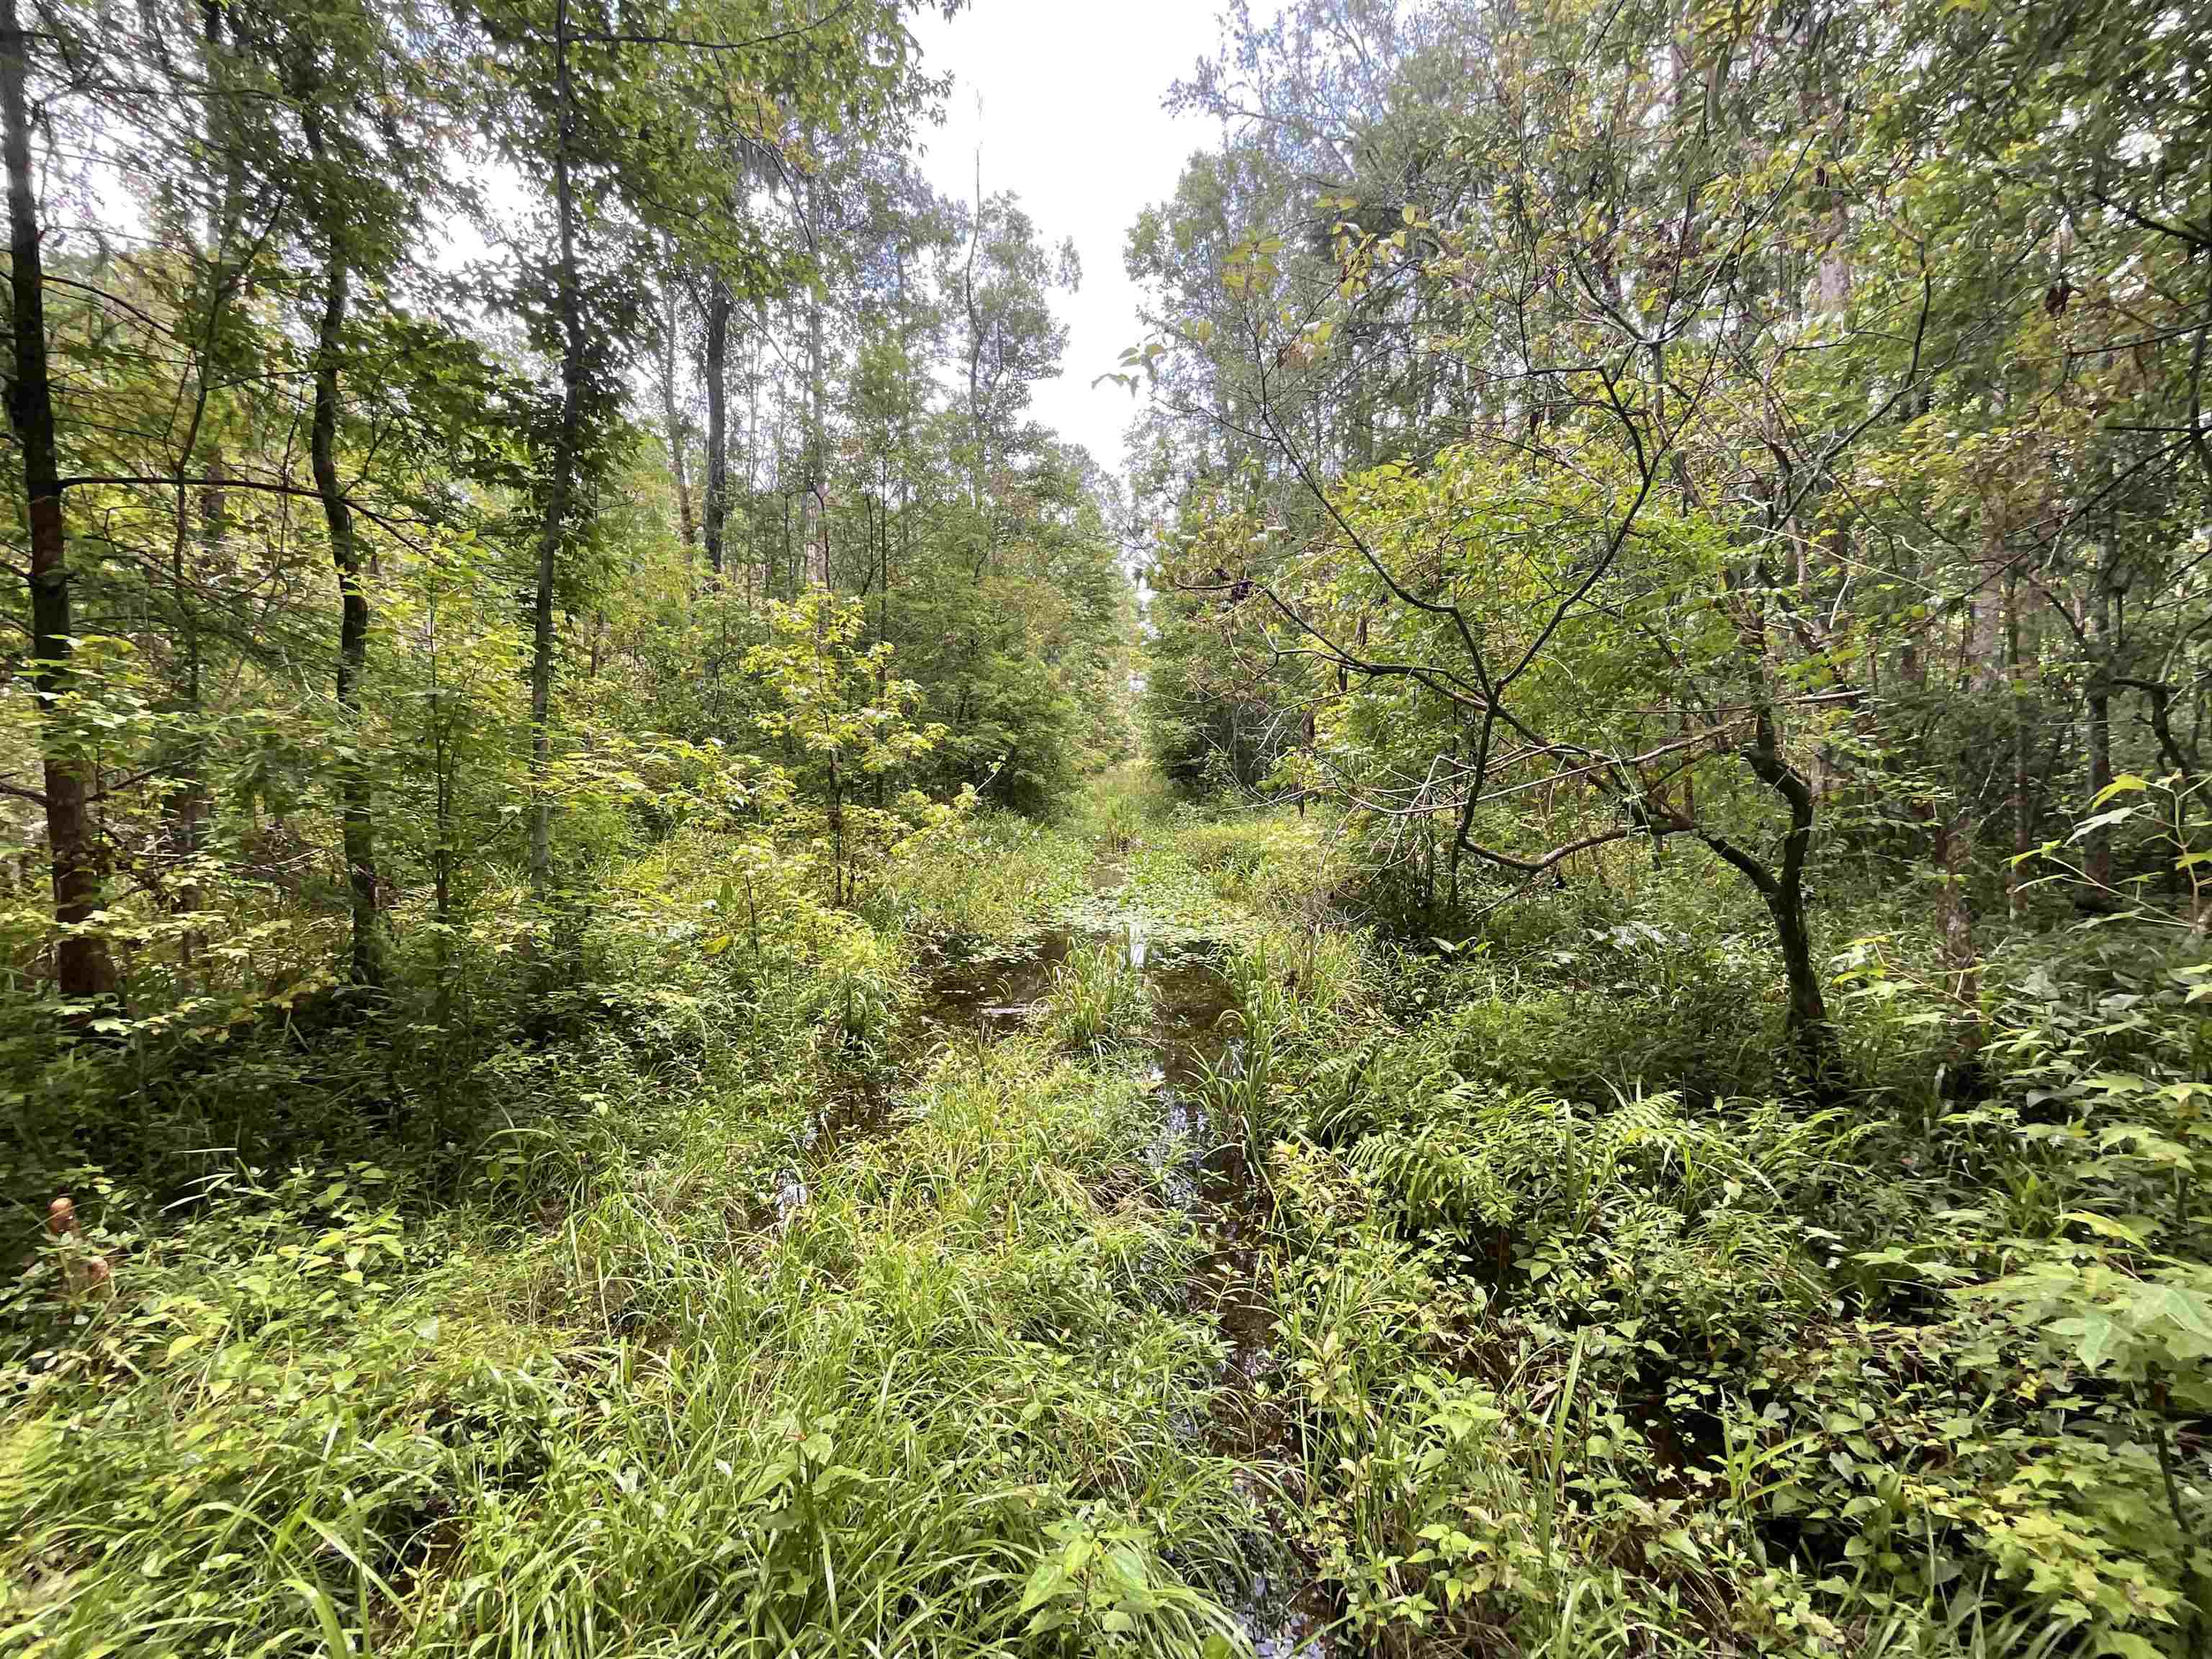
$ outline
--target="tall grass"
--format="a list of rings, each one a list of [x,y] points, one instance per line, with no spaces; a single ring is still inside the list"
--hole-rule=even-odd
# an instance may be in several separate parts
[[[980,812],[935,833],[890,880],[872,890],[864,902],[865,912],[884,930],[991,938],[1015,933],[1085,891],[1091,844],[1078,834],[1002,812]]]
[[[605,1020],[499,1049],[478,1064],[479,1129],[422,1166],[398,1158],[225,1170],[176,1209],[89,1169],[70,1177],[114,1291],[91,1297],[51,1251],[0,1297],[0,1652],[532,1656],[1194,1651],[1240,1638],[1224,1610],[1261,1526],[1253,1500],[1194,1430],[1211,1412],[1220,1339],[1182,1297],[1197,1245],[1144,1160],[1151,1109],[1133,1077],[1070,1064],[1037,1038],[938,1056],[873,1139],[814,1136],[836,1090],[915,1074],[885,1047],[911,988],[903,935],[772,894],[783,953],[760,952],[678,858],[645,873],[589,957],[622,976],[595,989]],[[1008,831],[1025,866],[974,905],[951,900],[973,845],[915,874],[919,900],[885,899],[890,920],[1024,914],[1072,863],[1060,843]],[[1131,977],[1097,970],[1099,1036],[1129,1024]]]
[[[12,1586],[0,1646],[66,1655],[112,1649],[564,1655],[1055,1651],[1109,1640],[1133,1653],[1188,1653],[1234,1629],[1215,1594],[1234,1583],[1255,1518],[1229,1466],[1188,1433],[1208,1409],[1215,1337],[1176,1297],[1193,1244],[1174,1213],[1133,1198],[1144,1104],[1134,1082],[1071,1067],[1030,1046],[944,1060],[893,1133],[809,1174],[807,1197],[781,1223],[723,1212],[730,1190],[718,1171],[641,1162],[599,1171],[556,1231],[495,1250],[483,1214],[417,1239],[369,1192],[304,1220],[321,1194],[239,1193],[184,1230],[156,1269],[127,1268],[128,1300],[96,1310],[79,1346],[15,1370],[18,1404],[0,1451],[0,1513]]]
[[[1059,1041],[1069,1048],[1098,1050],[1140,1031],[1150,1013],[1150,1001],[1143,978],[1121,950],[1102,945],[1079,948],[1053,970],[1049,996],[1052,1029]]]
[[[1175,805],[1172,788],[1155,768],[1139,763],[1130,763],[1112,768],[1092,779],[1069,813],[1069,826],[1091,844],[1111,854],[1126,854],[1140,840],[1156,832],[1167,820]]]

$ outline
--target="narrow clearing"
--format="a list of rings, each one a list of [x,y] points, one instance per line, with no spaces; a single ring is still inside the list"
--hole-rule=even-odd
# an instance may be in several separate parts
[[[1042,1018],[1059,970],[1080,950],[1109,949],[1141,978],[1149,1012],[1139,1046],[1158,1126],[1153,1142],[1138,1152],[1167,1199],[1188,1220],[1205,1247],[1184,1287],[1188,1308],[1215,1322],[1224,1353],[1211,1419],[1188,1426],[1212,1452],[1237,1462],[1249,1492],[1272,1510],[1290,1423],[1272,1395],[1273,1315],[1266,1280],[1263,1184],[1242,1140],[1210,1115],[1205,1093],[1208,1077],[1234,1076],[1243,1061],[1231,989],[1218,969],[1224,938],[1160,923],[1146,908],[1126,861],[1102,860],[1092,869],[1091,899],[1072,916],[1014,940],[948,951],[928,981],[924,1016],[937,1030],[990,1042]],[[1278,1542],[1246,1585],[1214,1587],[1235,1609],[1260,1659],[1328,1654],[1311,1568]]]

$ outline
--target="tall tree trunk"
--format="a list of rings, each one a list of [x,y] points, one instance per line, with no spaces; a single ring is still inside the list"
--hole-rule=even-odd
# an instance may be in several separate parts
[[[550,889],[551,867],[550,715],[554,641],[554,587],[558,553],[566,532],[580,451],[585,342],[576,250],[577,219],[571,156],[574,119],[567,31],[568,0],[556,0],[555,20],[556,122],[553,162],[558,246],[556,282],[562,337],[562,398],[545,502],[545,518],[537,547],[531,702],[532,732],[530,869],[533,898],[542,904]]]
[[[72,750],[55,706],[71,685],[72,632],[66,544],[44,319],[41,235],[32,169],[27,94],[28,51],[15,0],[0,0],[0,149],[4,149],[10,229],[15,362],[8,410],[22,450],[30,547],[33,684],[40,708],[45,803],[56,921],[62,933],[54,951],[57,983],[64,996],[76,1000],[106,995],[115,988],[114,969],[104,939],[86,929],[100,904],[100,882],[82,761]]]
[[[318,324],[310,448],[312,471],[325,523],[342,600],[336,692],[348,747],[340,765],[341,825],[351,911],[350,975],[356,984],[377,986],[384,977],[380,889],[374,854],[372,787],[360,735],[361,684],[366,663],[369,609],[362,581],[358,540],[336,465],[341,356],[351,281],[342,229],[335,219],[325,228],[328,242],[324,305]],[[303,120],[308,149],[319,160],[325,150],[319,123],[311,112]]]
[[[698,545],[698,531],[695,518],[684,452],[681,417],[676,398],[676,368],[680,307],[680,283],[672,275],[665,285],[665,299],[666,315],[662,344],[661,390],[664,418],[673,485],[677,499],[679,528],[687,555]]]
[[[2089,630],[2093,656],[2086,697],[2087,728],[2085,737],[2091,799],[2100,799],[2113,780],[2110,708],[2114,667],[2113,612],[2111,574],[2114,550],[2109,541],[2099,552],[2097,568],[2094,571]],[[2091,902],[2104,906],[2118,897],[2112,890],[2114,876],[2113,842],[2108,827],[2091,831],[2085,851],[2085,872],[2095,888]]]
[[[2031,753],[2034,733],[2034,706],[2027,685],[2017,575],[2008,576],[2007,589],[2006,644],[2012,705],[2012,859],[2008,865],[2007,885],[2008,917],[2017,922],[2022,909],[2021,876],[2024,858],[2033,848],[2035,826]]]
[[[704,374],[707,402],[706,466],[703,537],[711,580],[719,586],[724,568],[728,494],[726,426],[726,380],[728,333],[732,308],[732,295],[726,281],[719,273],[712,278],[707,307]]]

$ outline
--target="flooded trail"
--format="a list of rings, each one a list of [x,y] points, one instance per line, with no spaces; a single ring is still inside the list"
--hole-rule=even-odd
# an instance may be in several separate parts
[[[1289,1419],[1268,1389],[1276,1364],[1261,1181],[1236,1131],[1215,1121],[1206,1105],[1208,1077],[1233,1073],[1243,1063],[1231,988],[1221,969],[1228,943],[1221,935],[1161,925],[1146,908],[1125,863],[1103,859],[1091,870],[1091,896],[1073,921],[1060,921],[1013,941],[945,944],[927,964],[924,1018],[939,1035],[988,1042],[1043,1018],[1057,969],[1081,950],[1115,951],[1146,987],[1148,1016],[1139,1048],[1157,1115],[1152,1142],[1139,1151],[1170,1204],[1188,1218],[1203,1247],[1183,1286],[1187,1307],[1219,1331],[1224,1355],[1211,1419],[1188,1426],[1212,1451],[1241,1465],[1240,1482],[1264,1510],[1273,1508],[1275,1473],[1286,1461]],[[1259,1659],[1325,1659],[1330,1653],[1310,1567],[1278,1540],[1267,1559],[1253,1561],[1249,1581],[1226,1594]]]

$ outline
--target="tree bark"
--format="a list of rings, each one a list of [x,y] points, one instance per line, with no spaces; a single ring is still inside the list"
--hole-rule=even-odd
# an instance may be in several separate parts
[[[580,441],[585,342],[576,247],[576,210],[571,155],[574,118],[567,30],[568,0],[556,0],[554,19],[556,115],[553,162],[557,229],[556,296],[562,335],[562,398],[536,562],[531,702],[532,732],[530,870],[533,898],[542,904],[550,889],[551,867],[550,715],[554,641],[553,605],[557,555],[567,529]]]
[[[374,988],[383,981],[382,921],[375,855],[372,785],[361,743],[361,683],[365,670],[370,612],[362,581],[358,540],[336,464],[336,442],[340,403],[339,371],[351,281],[342,229],[334,214],[325,229],[328,241],[324,304],[318,324],[310,442],[311,467],[324,516],[342,599],[336,692],[346,744],[339,766],[342,842],[347,871],[351,926],[349,974],[356,984]],[[311,112],[303,118],[308,149],[319,160],[324,149],[319,124]]]
[[[1833,1068],[1833,1034],[1826,1009],[1824,993],[1814,960],[1811,936],[1801,884],[1794,882],[1766,896],[1784,963],[1788,994],[1788,1029],[1796,1058],[1807,1079],[1819,1085],[1831,1078]]]
[[[704,367],[707,416],[703,542],[712,583],[720,585],[724,569],[728,495],[728,472],[726,433],[726,379],[728,335],[733,302],[726,281],[718,274],[711,281],[707,309]]]
[[[0,149],[4,149],[11,249],[15,364],[8,410],[22,450],[30,548],[33,684],[40,709],[45,802],[56,921],[61,934],[55,949],[56,981],[64,998],[94,999],[114,990],[116,975],[105,940],[88,927],[101,902],[100,872],[81,758],[73,753],[56,706],[71,687],[72,635],[66,543],[43,310],[42,238],[32,169],[27,87],[28,48],[15,0],[0,0]]]
[[[1784,802],[1792,819],[1778,870],[1771,870],[1749,853],[1716,836],[1701,836],[1710,847],[1749,879],[1765,902],[1776,927],[1778,944],[1784,959],[1788,995],[1787,1031],[1796,1060],[1806,1082],[1820,1092],[1830,1089],[1837,1080],[1838,1058],[1833,1029],[1825,1006],[1825,994],[1815,963],[1802,878],[1815,820],[1816,801],[1808,780],[1783,757],[1772,712],[1762,708],[1756,718],[1755,741],[1741,753],[1754,775]]]

